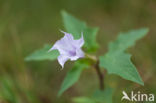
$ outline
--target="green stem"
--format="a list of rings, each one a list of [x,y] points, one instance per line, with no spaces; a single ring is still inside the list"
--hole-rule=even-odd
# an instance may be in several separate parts
[[[96,66],[94,66],[98,76],[99,80],[100,89],[103,90],[104,90],[104,75],[101,71],[99,65],[99,60],[97,60],[96,64],[94,65]]]
[[[99,65],[99,59],[98,61],[97,57],[87,54],[86,53],[86,58],[88,58],[93,61],[93,64],[95,65],[93,65],[95,69],[98,76],[100,89],[103,90],[104,88],[104,75],[101,71]]]

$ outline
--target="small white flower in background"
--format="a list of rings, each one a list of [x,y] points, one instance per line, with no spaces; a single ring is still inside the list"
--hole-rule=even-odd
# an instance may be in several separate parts
[[[58,57],[58,61],[59,63],[62,67],[63,68],[66,61],[70,59],[72,61],[74,61],[80,58],[83,58],[84,57],[84,53],[81,48],[84,44],[84,42],[83,33],[80,39],[76,40],[74,40],[74,36],[73,38],[72,34],[61,31],[61,32],[65,34],[64,37],[57,41],[56,42],[53,46],[49,51],[55,50],[57,49],[59,51],[60,55]]]

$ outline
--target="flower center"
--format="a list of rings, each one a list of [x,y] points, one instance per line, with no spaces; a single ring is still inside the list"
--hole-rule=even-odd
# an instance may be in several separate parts
[[[76,51],[69,51],[69,53],[71,56],[75,56],[76,55]]]

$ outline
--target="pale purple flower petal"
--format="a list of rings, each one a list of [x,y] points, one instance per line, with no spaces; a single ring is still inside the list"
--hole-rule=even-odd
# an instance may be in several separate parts
[[[81,48],[84,44],[84,42],[83,33],[80,39],[76,40],[74,40],[74,36],[73,38],[72,34],[61,31],[61,32],[65,34],[64,37],[57,41],[49,51],[56,50],[57,48],[58,52],[59,50],[60,56],[58,56],[58,61],[62,67],[62,68],[64,67],[64,63],[68,60],[71,59],[69,60],[74,61],[80,58],[83,58],[84,57],[84,53]]]
[[[82,47],[84,45],[84,41],[83,34],[82,32],[81,37],[79,40],[75,40],[75,43],[80,47]]]
[[[69,58],[68,57],[63,55],[59,55],[58,57],[58,61],[62,67],[63,68],[64,68],[64,64]]]
[[[84,51],[83,53],[82,49],[77,49],[76,52],[77,56],[80,58],[84,57]]]

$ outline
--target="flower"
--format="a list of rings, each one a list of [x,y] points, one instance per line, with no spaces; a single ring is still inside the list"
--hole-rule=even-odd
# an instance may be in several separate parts
[[[59,64],[63,67],[61,68],[64,68],[64,65],[66,61],[70,59],[72,61],[74,61],[80,58],[83,58],[84,57],[84,53],[81,48],[84,44],[84,42],[83,33],[80,39],[76,40],[74,40],[74,36],[73,38],[72,34],[64,32],[65,31],[60,31],[65,34],[64,37],[57,41],[56,42],[53,46],[49,51],[55,50],[57,49],[59,51],[60,55],[58,56],[58,60]]]

